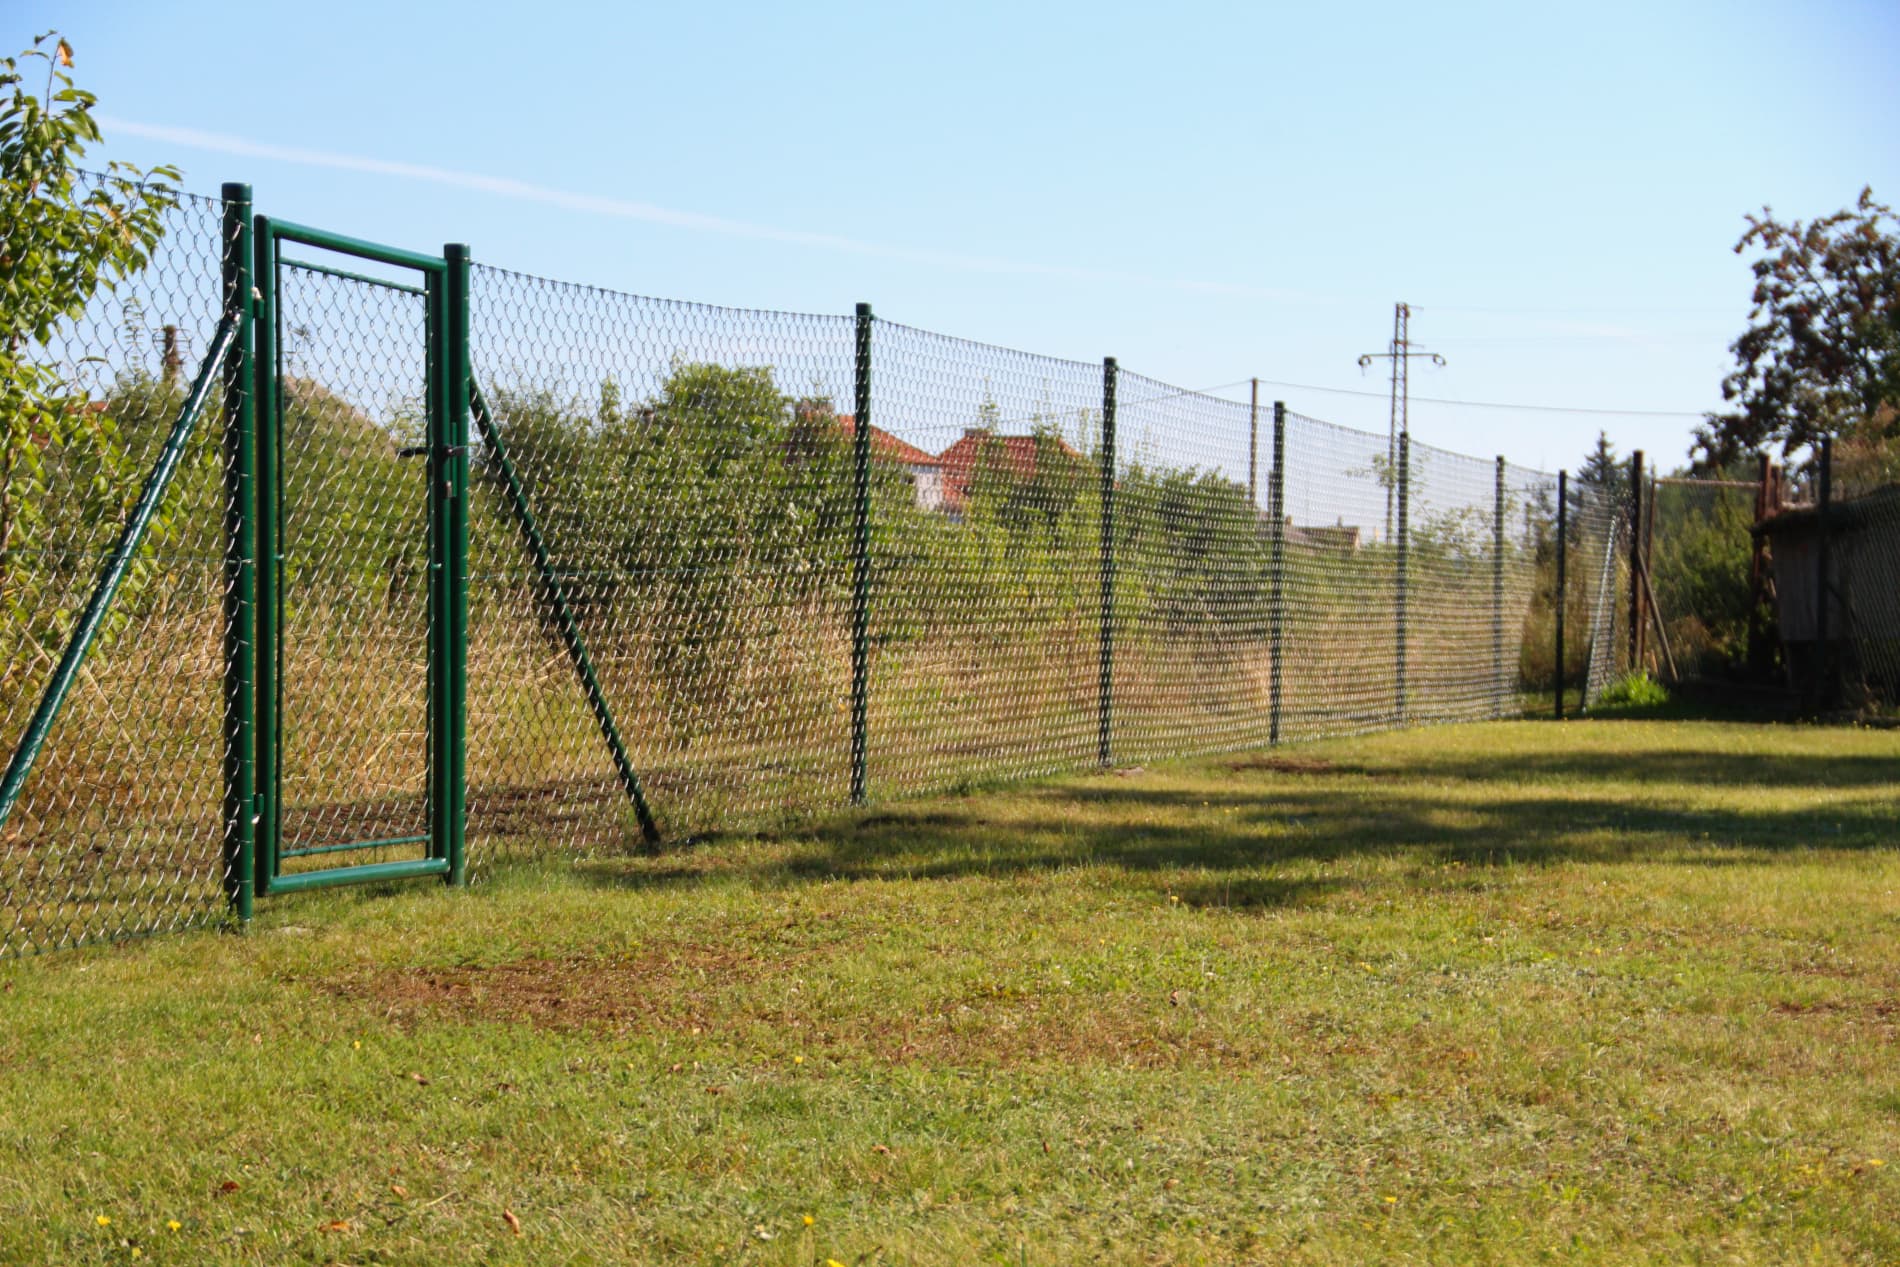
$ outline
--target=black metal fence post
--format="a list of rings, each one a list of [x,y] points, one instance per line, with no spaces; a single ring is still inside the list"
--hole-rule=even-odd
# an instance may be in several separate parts
[[[1401,432],[1398,439],[1398,468],[1396,474],[1397,497],[1395,591],[1396,614],[1395,645],[1395,721],[1402,726],[1407,718],[1407,619],[1409,547],[1409,433]]]
[[[1103,361],[1103,430],[1100,477],[1101,523],[1100,556],[1100,636],[1098,758],[1102,767],[1112,764],[1113,648],[1114,593],[1115,571],[1113,525],[1116,465],[1116,401],[1118,366],[1116,358],[1108,357]]]
[[[1628,641],[1629,671],[1636,674],[1642,671],[1643,640],[1643,495],[1644,453],[1636,449],[1631,459],[1629,584],[1630,588]]]
[[[1273,431],[1268,503],[1270,522],[1269,695],[1270,705],[1269,745],[1280,742],[1282,718],[1282,653],[1285,618],[1284,606],[1285,488],[1284,474],[1285,456],[1286,407],[1283,401],[1273,403]]]
[[[868,684],[869,528],[869,479],[871,411],[871,359],[873,320],[871,304],[859,303],[856,309],[854,393],[853,478],[854,497],[853,556],[851,747],[850,798],[852,805],[864,805],[866,795]]]
[[[1501,454],[1495,460],[1492,602],[1493,608],[1493,655],[1495,710],[1497,717],[1504,717],[1506,686],[1504,651],[1504,616],[1506,461]]]
[[[1557,478],[1556,576],[1554,604],[1555,610],[1555,719],[1561,721],[1565,714],[1565,642],[1567,603],[1567,575],[1568,505],[1567,472],[1560,469]]]
[[[1822,439],[1820,448],[1816,524],[1817,534],[1815,580],[1816,588],[1815,632],[1816,642],[1815,669],[1815,699],[1817,708],[1826,708],[1834,704],[1833,659],[1830,642],[1830,612],[1829,591],[1832,440],[1831,436]]]

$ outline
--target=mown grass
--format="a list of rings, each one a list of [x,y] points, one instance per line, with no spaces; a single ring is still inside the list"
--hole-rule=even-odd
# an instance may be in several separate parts
[[[1414,731],[919,801],[669,856],[506,870],[471,894],[424,887],[272,900],[247,936],[195,934],[0,965],[0,1260],[40,1262],[308,1263],[591,1262],[1892,1262],[1900,1255],[1900,732],[1635,721],[1496,724]]]

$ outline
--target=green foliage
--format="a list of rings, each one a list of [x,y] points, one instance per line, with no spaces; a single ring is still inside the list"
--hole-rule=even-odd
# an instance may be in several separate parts
[[[1777,442],[1785,456],[1817,444],[1821,438],[1876,423],[1881,437],[1900,437],[1900,219],[1865,188],[1854,206],[1809,222],[1776,220],[1769,210],[1748,218],[1749,227],[1735,247],[1738,254],[1753,248],[1763,253],[1752,265],[1755,282],[1750,326],[1731,346],[1737,366],[1723,382],[1723,397],[1738,407],[1729,413],[1711,414],[1695,436],[1695,452],[1706,462],[1716,465]]]
[[[144,171],[113,162],[102,179],[91,184],[76,167],[90,143],[100,140],[92,94],[77,88],[64,70],[72,65],[72,50],[65,40],[48,32],[18,56],[0,61],[0,175],[0,329],[6,332],[0,351],[0,445],[0,550],[43,544],[49,498],[43,452],[90,449],[79,461],[96,472],[99,490],[116,487],[125,448],[109,417],[71,398],[46,352],[64,322],[78,318],[95,295],[143,269],[163,232],[163,216],[176,202],[167,181],[178,177],[169,166]],[[42,96],[28,92],[27,72],[33,61],[45,62],[46,85]]]
[[[1606,504],[1620,507],[1627,501],[1629,494],[1629,472],[1627,464],[1618,457],[1605,432],[1600,431],[1597,442],[1577,472],[1576,481],[1581,488],[1591,490]]]
[[[1746,491],[1661,482],[1654,488],[1656,528],[1651,571],[1656,600],[1683,672],[1706,675],[1724,672],[1742,663],[1746,656],[1751,600],[1753,497]]]
[[[1606,688],[1592,707],[1593,712],[1640,710],[1654,709],[1669,703],[1669,691],[1645,672],[1637,672],[1626,675]]]
[[[112,400],[99,404],[75,395],[59,373],[51,344],[100,291],[109,291],[144,267],[163,232],[163,214],[174,205],[171,167],[140,170],[114,162],[96,182],[83,175],[76,165],[100,135],[91,112],[96,98],[72,84],[72,47],[49,31],[16,57],[0,59],[0,277],[0,530],[0,599],[29,636],[46,637],[71,601],[71,573],[89,563],[99,524],[121,520],[138,475],[125,423],[152,392],[149,384],[123,384]],[[29,90],[28,74],[45,62],[45,87],[38,96]]]

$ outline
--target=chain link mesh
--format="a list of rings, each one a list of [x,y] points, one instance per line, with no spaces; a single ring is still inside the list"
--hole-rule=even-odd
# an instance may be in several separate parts
[[[431,466],[418,451],[425,439],[428,374],[427,299],[416,287],[337,275],[284,258],[277,279],[280,326],[281,607],[279,636],[282,853],[287,873],[335,864],[343,850],[352,864],[421,856],[427,836],[428,610],[427,487]]]
[[[471,431],[468,836],[477,872],[508,856],[638,848],[637,785],[669,841],[849,801],[853,783],[856,442],[867,444],[865,791],[872,800],[1031,775],[1420,723],[1513,715],[1551,623],[1553,492],[1548,476],[1413,443],[1401,472],[1389,439],[1289,413],[1276,445],[1273,413],[1117,371],[1111,415],[1106,367],[983,345],[882,321],[870,323],[869,418],[861,417],[853,319],[661,301],[477,266],[470,277],[476,425]],[[283,844],[289,870],[333,865],[336,846],[390,842],[353,863],[419,855],[428,827],[427,376],[427,300],[413,289],[287,260],[281,265]],[[221,419],[212,411],[122,601],[0,842],[1,949],[20,951],[201,922],[220,910]],[[68,371],[76,415],[109,422],[113,441],[32,440],[48,486],[94,489],[6,547],[4,742],[14,748],[86,588],[177,407],[179,368],[208,343],[219,311],[219,207],[184,198],[153,266],[46,349]],[[1620,509],[1582,489],[1573,500],[1568,605],[1577,675],[1599,685],[1615,673]],[[150,331],[163,324],[180,332],[155,352]]]
[[[130,572],[0,835],[0,953],[23,953],[187,926],[222,912],[222,633],[223,561],[221,419],[215,406],[204,414]],[[183,404],[192,377],[214,339],[221,313],[222,213],[217,202],[180,193],[163,217],[165,230],[146,268],[93,299],[79,319],[63,323],[30,356],[58,376],[58,405],[0,422],[0,751],[16,752],[74,625]],[[84,192],[99,189],[102,177],[83,177]]]

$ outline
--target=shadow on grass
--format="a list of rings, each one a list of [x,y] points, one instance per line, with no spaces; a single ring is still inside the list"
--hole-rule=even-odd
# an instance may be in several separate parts
[[[1425,754],[1391,767],[1317,761],[1292,765],[1239,760],[1188,787],[1085,776],[958,799],[883,806],[871,814],[840,815],[793,834],[768,862],[715,849],[643,862],[593,864],[582,871],[586,881],[612,887],[712,883],[725,879],[788,885],[837,880],[994,878],[1064,869],[1103,868],[1143,877],[1192,904],[1271,909],[1313,901],[1342,880],[1273,874],[1286,863],[1336,863],[1358,857],[1393,857],[1424,866],[1679,861],[1702,865],[1737,865],[1773,856],[1812,849],[1865,850],[1900,844],[1900,796],[1859,796],[1814,808],[1693,807],[1671,802],[1662,786],[1780,789],[1794,796],[1820,788],[1868,788],[1894,784],[1894,762],[1876,757],[1770,756],[1691,750],[1641,754],[1532,752],[1494,759]]]

